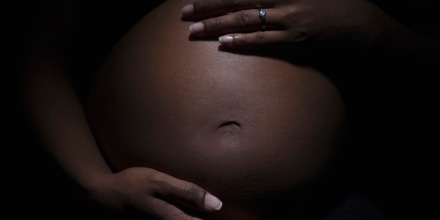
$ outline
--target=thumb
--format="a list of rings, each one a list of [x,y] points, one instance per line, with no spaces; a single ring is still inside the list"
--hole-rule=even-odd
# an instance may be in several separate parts
[[[221,209],[223,204],[220,199],[219,199],[202,188],[195,184],[181,180],[175,178],[164,174],[163,178],[167,178],[167,180],[160,181],[161,185],[157,191],[162,198],[171,202],[174,202],[187,208],[193,209],[198,211],[207,212],[217,211]]]

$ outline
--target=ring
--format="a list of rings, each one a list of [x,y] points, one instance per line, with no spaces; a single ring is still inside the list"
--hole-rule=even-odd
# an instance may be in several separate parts
[[[259,11],[259,17],[261,21],[262,25],[262,31],[265,31],[266,25],[266,11],[264,9],[260,8]]]

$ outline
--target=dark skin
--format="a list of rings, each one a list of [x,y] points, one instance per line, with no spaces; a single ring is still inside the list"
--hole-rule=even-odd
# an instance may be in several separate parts
[[[190,34],[199,37],[219,36],[220,45],[231,48],[251,49],[264,48],[303,48],[307,51],[307,46],[323,46],[347,40],[360,47],[368,47],[387,46],[391,51],[411,54],[421,51],[432,51],[438,47],[438,41],[428,37],[419,35],[401,24],[395,19],[387,14],[381,9],[369,1],[365,0],[334,0],[330,1],[316,0],[291,1],[287,0],[271,1],[249,1],[245,0],[237,1],[204,1],[200,0],[188,5],[183,8],[182,13],[184,19],[200,21],[190,27]],[[261,32],[261,21],[255,8],[265,8],[267,14],[265,31]]]
[[[214,210],[205,206],[204,201],[206,191],[190,183],[176,179],[166,174],[150,169],[129,169],[120,173],[112,173],[103,160],[90,133],[80,100],[68,80],[63,76],[65,71],[61,61],[57,59],[57,51],[50,49],[56,47],[47,39],[58,38],[63,42],[63,36],[56,33],[56,29],[48,35],[39,38],[33,58],[38,58],[38,62],[33,63],[27,79],[28,99],[28,104],[37,103],[46,103],[31,111],[31,117],[46,148],[61,166],[79,185],[87,190],[92,198],[102,204],[117,209],[127,206],[132,206],[142,211],[162,216],[166,219],[173,219],[172,215],[176,213],[182,214],[178,209],[172,208],[153,197],[147,198],[138,198],[135,193],[123,189],[136,188],[142,191],[147,191],[162,194],[171,194],[180,202],[192,209],[210,212]],[[68,118],[75,122],[64,130],[65,134],[75,134],[74,142],[65,139],[57,133],[59,127],[65,127],[65,123],[60,123],[64,118]],[[152,183],[159,180],[171,183],[169,189],[152,189]],[[394,43],[390,47],[400,51],[414,51],[414,48],[401,48],[402,42],[389,40]],[[192,198],[199,199],[186,199],[184,195],[188,195],[184,189],[194,189]],[[287,38],[268,39],[274,42],[280,40],[284,43],[293,43]],[[116,186],[120,191],[116,195],[108,192]],[[411,41],[418,38],[409,33],[408,38]],[[84,158],[81,163],[68,158]],[[253,22],[257,25],[258,19],[254,17]],[[426,48],[424,43],[418,48]],[[88,173],[82,173],[81,170],[88,170]],[[130,178],[134,181],[121,181]],[[228,33],[222,31],[222,35]],[[128,183],[132,186],[123,185]],[[54,85],[53,87],[45,85]]]
[[[28,65],[28,70],[24,79],[24,101],[26,106],[33,106],[28,113],[32,124],[43,147],[55,160],[59,165],[86,193],[87,197],[103,206],[116,210],[135,209],[165,219],[175,219],[177,215],[181,219],[195,219],[185,214],[181,210],[158,198],[157,195],[164,196],[195,210],[206,212],[216,211],[221,205],[220,201],[195,184],[180,180],[152,169],[144,168],[136,168],[128,169],[114,174],[101,155],[88,124],[82,103],[68,77],[69,73],[65,65],[63,50],[69,41],[69,35],[72,25],[64,22],[75,22],[76,17],[75,10],[71,11],[72,7],[61,7],[47,13],[48,17],[43,17],[41,25],[42,30],[38,32],[33,43]],[[62,28],[52,22],[54,21],[60,22]],[[147,193],[145,197],[136,196]],[[79,164],[77,158],[82,158]],[[75,5],[75,1],[69,3]],[[159,184],[164,182],[168,184]]]
[[[277,194],[282,195],[315,177],[327,163],[342,126],[343,111],[342,102],[335,88],[321,74],[310,68],[293,65],[289,62],[264,56],[248,56],[217,51],[218,44],[214,41],[188,41],[186,34],[188,22],[180,22],[179,11],[184,2],[169,1],[157,8],[143,19],[121,40],[104,65],[92,90],[89,108],[90,124],[101,147],[116,171],[132,167],[150,167],[182,179],[199,184],[225,202],[223,208],[212,216],[216,219],[244,219],[250,214],[256,215],[262,208],[242,208],[252,202],[266,204],[263,208],[268,209],[268,205],[281,206],[281,202],[264,203],[259,197],[265,198]],[[284,208],[275,212],[282,216],[293,213]],[[164,13],[171,13],[166,18],[158,19]]]

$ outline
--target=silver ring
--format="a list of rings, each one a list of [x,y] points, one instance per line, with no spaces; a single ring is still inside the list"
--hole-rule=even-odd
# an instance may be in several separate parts
[[[259,10],[259,17],[261,21],[262,25],[262,31],[265,31],[266,25],[266,14],[267,14],[265,10],[261,8]]]

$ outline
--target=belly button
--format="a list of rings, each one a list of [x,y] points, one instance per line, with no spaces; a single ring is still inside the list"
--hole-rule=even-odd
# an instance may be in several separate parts
[[[218,127],[218,131],[219,131],[224,135],[229,137],[233,137],[239,134],[240,130],[241,124],[235,121],[228,121],[221,123]]]
[[[225,121],[227,122],[223,122],[219,127],[219,128],[224,127],[231,126],[235,126],[239,127],[241,126],[240,123],[239,123],[235,121]]]

